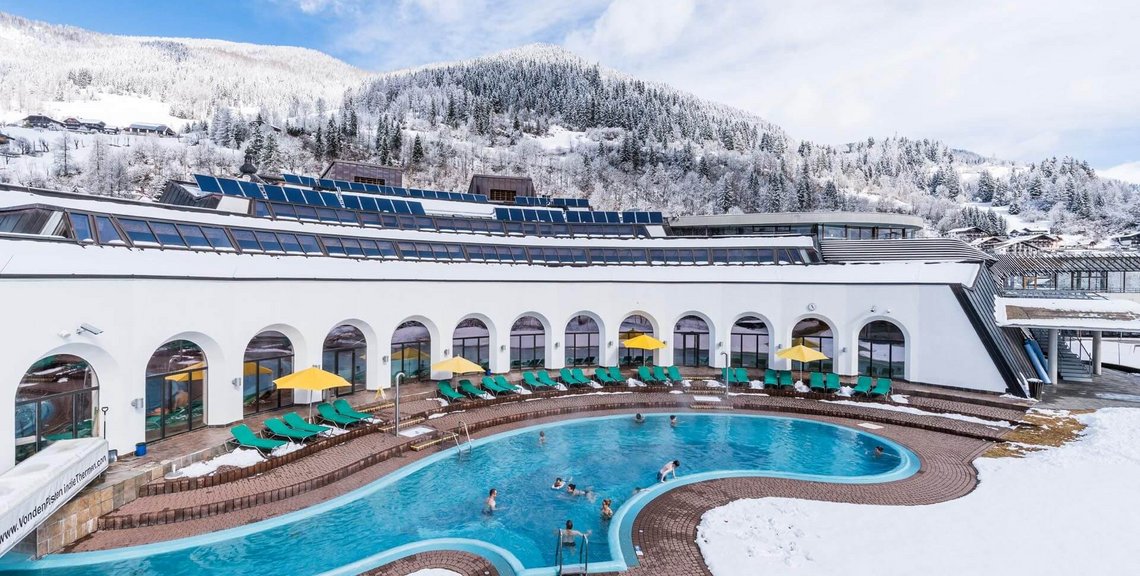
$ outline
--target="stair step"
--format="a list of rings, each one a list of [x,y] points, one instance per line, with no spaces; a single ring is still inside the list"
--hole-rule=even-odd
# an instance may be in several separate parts
[[[413,444],[410,446],[411,450],[416,451],[421,451],[436,445],[440,444],[445,438],[437,438],[430,440]]]

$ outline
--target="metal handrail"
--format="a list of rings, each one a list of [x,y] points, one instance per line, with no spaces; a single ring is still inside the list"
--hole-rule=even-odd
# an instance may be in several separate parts
[[[587,534],[581,534],[582,546],[578,547],[578,564],[583,566],[583,573],[588,573],[589,559],[589,539]],[[563,573],[564,565],[564,555],[565,549],[563,539],[563,531],[560,529],[556,531],[557,537],[556,556],[557,572],[559,576]]]

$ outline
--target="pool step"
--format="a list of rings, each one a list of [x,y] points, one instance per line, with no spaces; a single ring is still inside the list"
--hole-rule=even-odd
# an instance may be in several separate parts
[[[733,410],[733,406],[728,403],[717,403],[695,402],[688,406],[692,409],[723,410]]]
[[[426,421],[427,419],[423,417],[414,417],[400,420],[400,426],[404,427],[421,423]],[[389,432],[393,431],[395,427],[394,423],[389,423],[378,428],[382,432]]]
[[[410,449],[414,451],[421,451],[434,446],[438,445],[446,439],[446,437],[438,437],[433,439],[420,442],[414,443],[410,445]]]

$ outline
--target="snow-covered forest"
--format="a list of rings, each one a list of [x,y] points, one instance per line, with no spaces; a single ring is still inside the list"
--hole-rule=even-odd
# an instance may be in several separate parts
[[[588,198],[602,209],[655,209],[672,214],[828,210],[886,211],[921,215],[937,230],[974,225],[999,233],[1006,223],[990,207],[1023,221],[1046,221],[1055,231],[1086,233],[1095,238],[1135,226],[1140,219],[1140,187],[1100,178],[1087,163],[1071,158],[1050,158],[1029,165],[1006,162],[951,148],[942,142],[898,137],[874,138],[843,145],[826,145],[799,140],[752,114],[702,100],[679,91],[612,72],[553,46],[530,46],[471,61],[382,74],[368,74],[314,51],[212,41],[114,37],[0,15],[0,70],[13,81],[0,82],[0,117],[9,121],[50,108],[52,102],[97,101],[125,94],[164,103],[182,135],[178,140],[135,137],[116,145],[121,136],[75,135],[0,128],[16,139],[3,150],[9,165],[0,167],[0,179],[107,194],[154,196],[167,177],[187,178],[192,171],[235,175],[242,156],[248,151],[263,171],[317,172],[331,158],[357,159],[406,166],[409,183],[426,188],[461,190],[475,173],[530,175],[541,193]],[[69,138],[72,160],[61,170],[62,138]]]

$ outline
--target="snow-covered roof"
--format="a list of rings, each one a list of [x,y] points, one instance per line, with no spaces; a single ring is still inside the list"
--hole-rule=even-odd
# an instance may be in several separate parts
[[[957,234],[969,232],[977,232],[984,233],[984,231],[979,228],[975,226],[968,226],[970,227],[965,227],[950,229],[947,233],[953,234]]]
[[[1026,328],[1057,328],[1135,332],[1140,330],[1140,303],[1119,299],[1076,299],[1016,298],[996,297],[995,302],[995,318],[999,326]]]
[[[982,262],[995,259],[994,257],[958,239],[948,238],[924,238],[918,239],[862,240],[825,240],[819,243],[824,262],[840,263],[855,262],[874,262],[908,260],[925,262],[934,261]]]
[[[169,126],[162,124],[140,123],[132,123],[128,128],[134,129],[157,130],[170,130]]]

